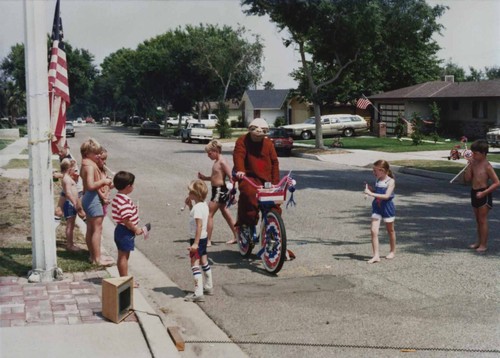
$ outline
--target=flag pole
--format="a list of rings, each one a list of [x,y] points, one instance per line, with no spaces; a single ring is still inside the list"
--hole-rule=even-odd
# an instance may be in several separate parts
[[[57,266],[55,228],[54,219],[54,203],[52,173],[52,157],[50,147],[50,122],[47,79],[46,5],[46,1],[30,0],[24,0],[24,7],[26,87],[26,96],[28,120],[28,139],[29,163],[31,229],[32,237],[32,269],[28,275],[28,281],[33,282],[49,282],[59,277],[60,271]]]

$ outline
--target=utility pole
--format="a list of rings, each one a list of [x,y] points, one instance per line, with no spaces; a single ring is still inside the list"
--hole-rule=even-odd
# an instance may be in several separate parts
[[[46,282],[53,281],[61,272],[57,267],[54,215],[54,205],[52,175],[52,153],[51,153],[48,87],[48,73],[47,50],[46,1],[32,0],[24,0],[25,32],[26,97],[28,118],[29,171],[30,187],[30,200],[32,239],[32,270],[28,275],[29,282]]]

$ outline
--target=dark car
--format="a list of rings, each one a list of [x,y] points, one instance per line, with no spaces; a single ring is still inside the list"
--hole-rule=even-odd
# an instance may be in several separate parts
[[[278,155],[289,156],[291,155],[291,151],[293,147],[293,139],[289,136],[288,131],[284,128],[271,128],[269,132],[268,136],[274,144],[275,149]]]
[[[70,121],[66,121],[66,136],[69,137],[75,137],[75,129],[73,124],[74,123]]]
[[[17,119],[16,117],[16,122],[17,126],[23,125],[27,125],[27,117],[18,117]]]
[[[141,126],[140,130],[139,131],[139,135],[150,134],[156,135],[159,136],[161,135],[161,129],[160,125],[154,122],[150,121],[144,121]]]

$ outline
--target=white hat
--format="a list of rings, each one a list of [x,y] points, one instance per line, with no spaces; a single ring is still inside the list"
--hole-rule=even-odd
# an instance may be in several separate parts
[[[251,126],[262,128],[269,128],[269,125],[266,120],[265,120],[261,118],[255,118],[249,125],[249,127],[253,127]]]

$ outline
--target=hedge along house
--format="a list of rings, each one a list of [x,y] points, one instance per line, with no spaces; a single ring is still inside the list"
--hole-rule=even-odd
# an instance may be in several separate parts
[[[431,119],[431,106],[434,101],[440,110],[441,127],[445,133],[459,136],[463,135],[473,138],[484,138],[488,128],[500,125],[500,80],[495,80],[472,82],[454,82],[453,76],[446,76],[445,81],[432,81],[392,91],[371,96],[369,98],[378,111],[375,111],[375,122],[386,122],[388,136],[395,134],[395,128],[399,112],[406,120],[410,121],[415,113],[422,119]]]
[[[300,101],[299,97],[293,96],[291,90],[273,89],[271,90],[248,90],[243,94],[240,106],[242,113],[243,122],[246,126],[255,118],[262,118],[266,120],[270,126],[274,126],[277,118],[283,118],[285,124],[300,123],[306,120],[310,115],[309,106],[304,102]]]

